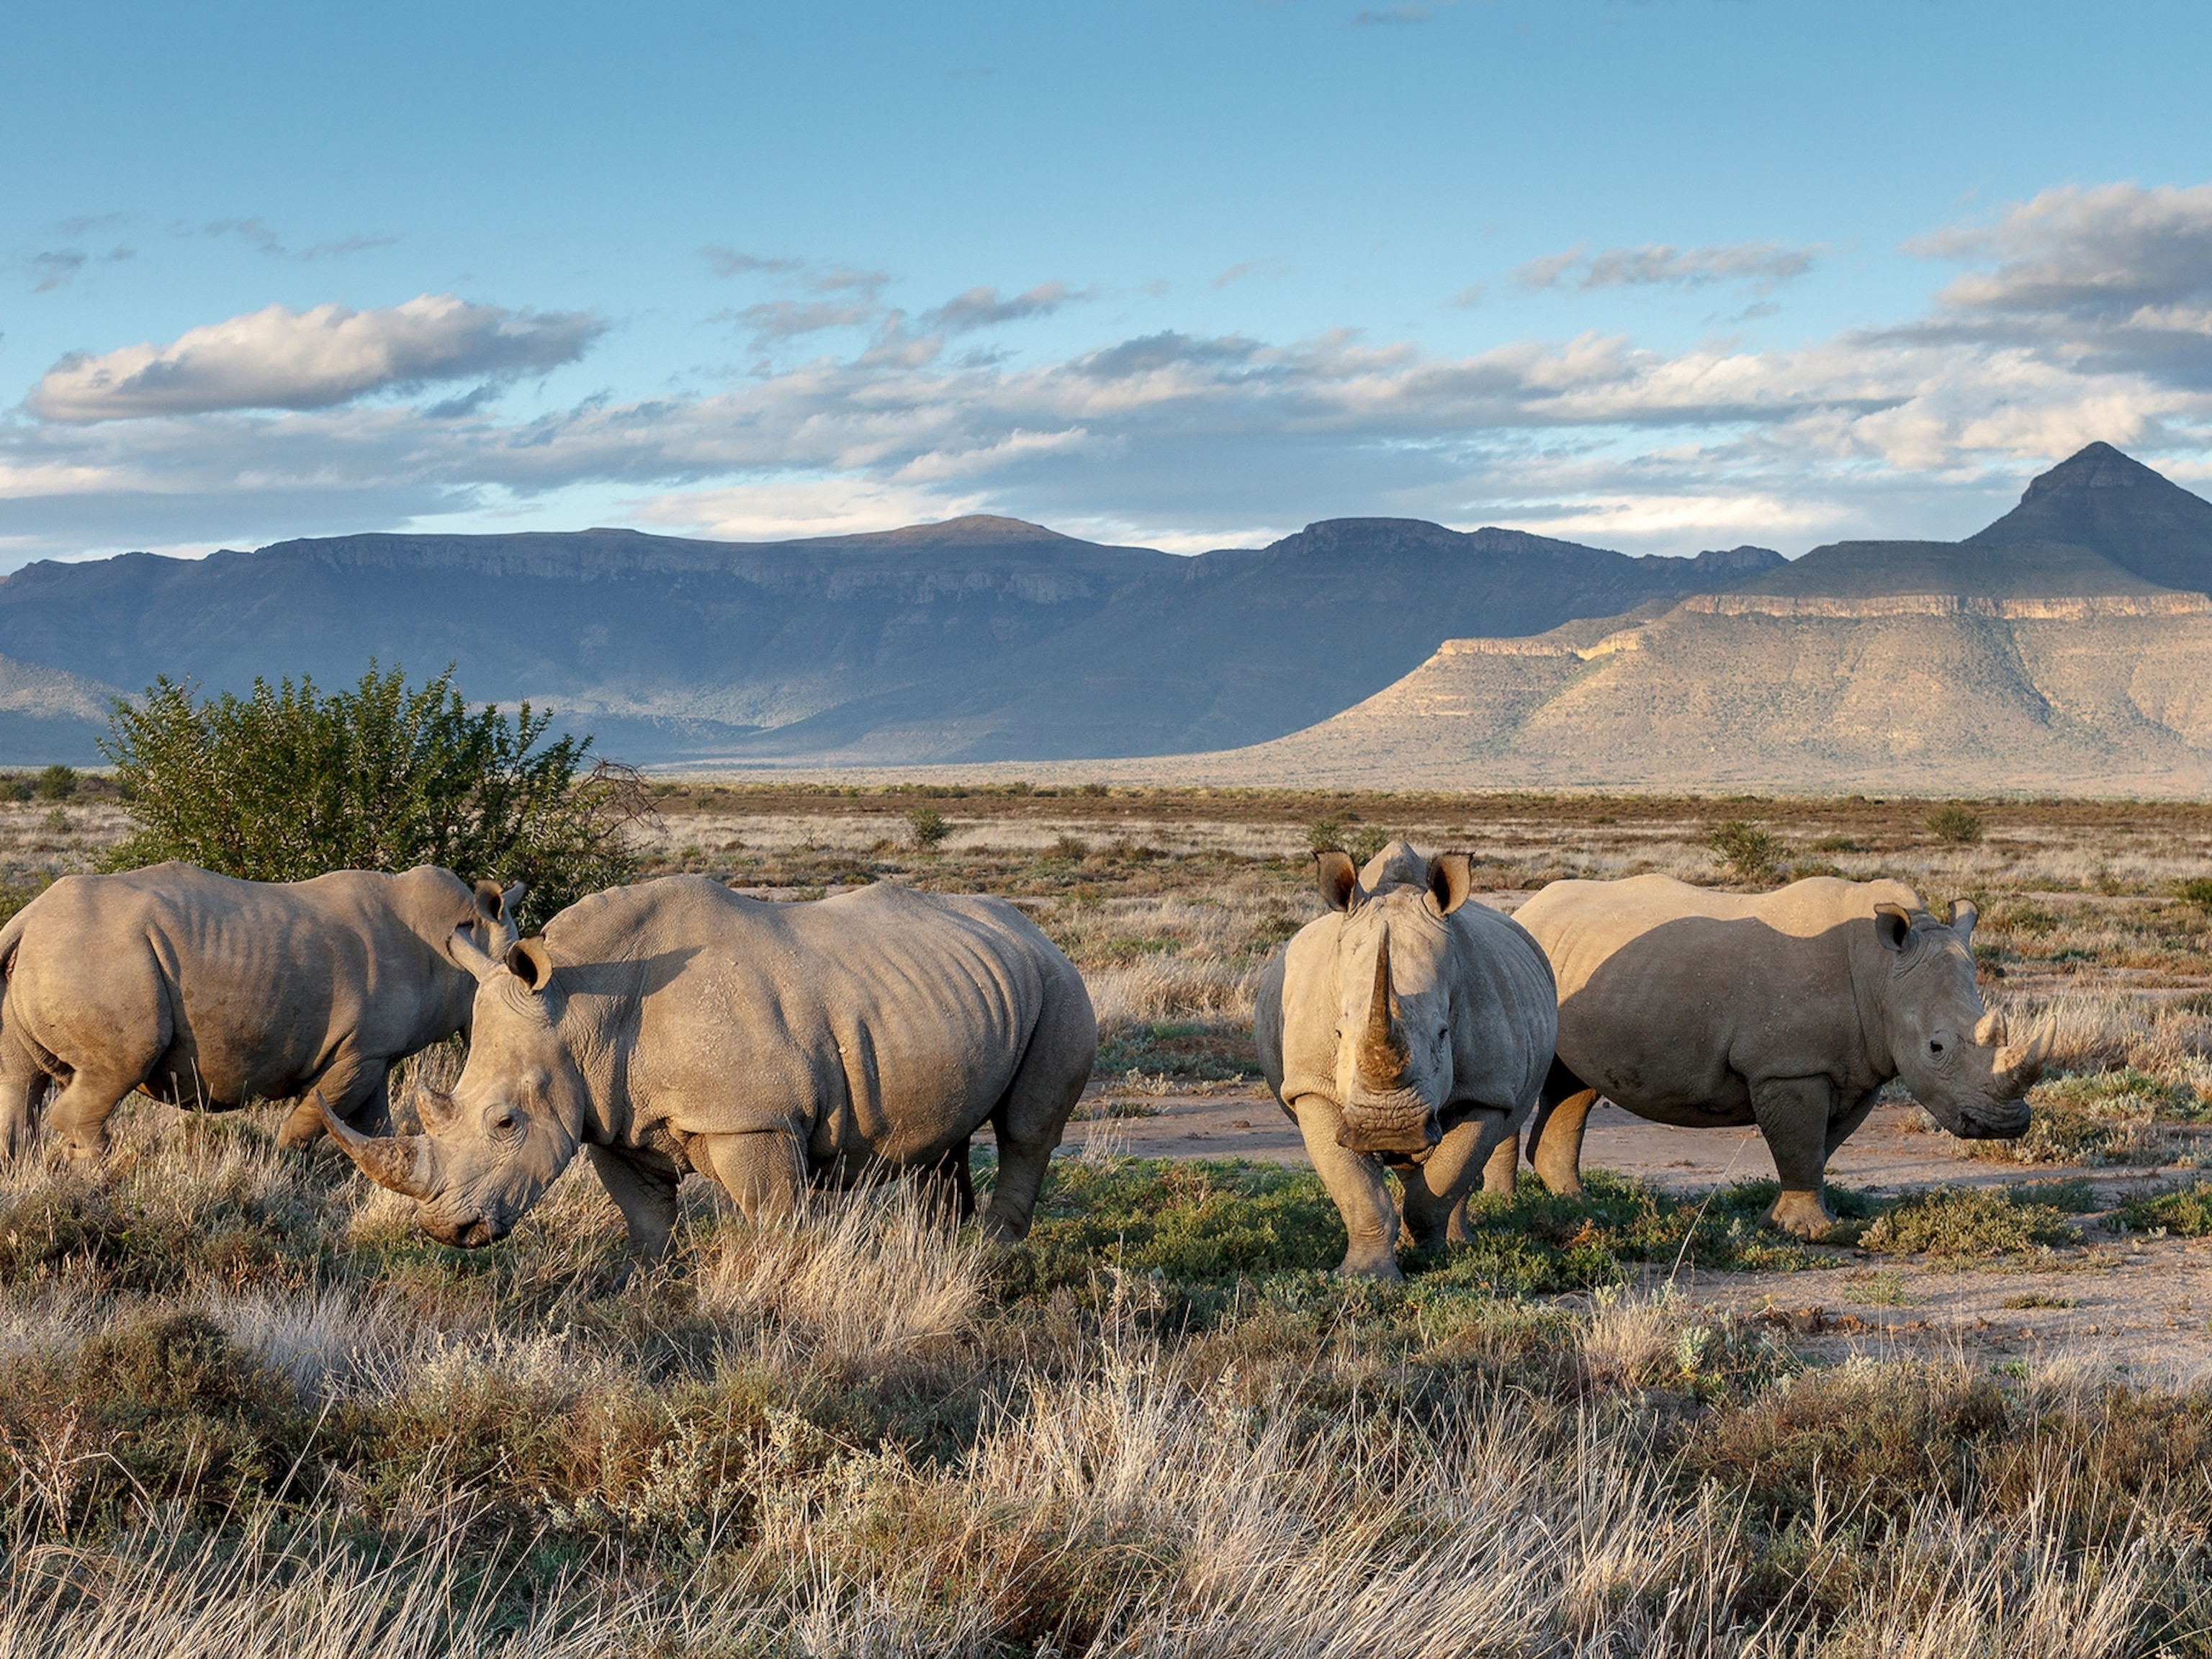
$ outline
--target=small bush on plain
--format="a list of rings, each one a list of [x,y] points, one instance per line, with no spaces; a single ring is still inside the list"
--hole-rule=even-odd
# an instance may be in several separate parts
[[[39,773],[34,784],[34,793],[39,799],[57,803],[67,800],[76,793],[80,779],[76,769],[67,765],[57,763],[47,766]]]
[[[1780,838],[1753,820],[1728,819],[1710,831],[1705,841],[1714,859],[1733,879],[1749,885],[1771,881],[1779,869],[1784,848]]]
[[[942,843],[951,833],[951,824],[934,806],[924,805],[911,808],[905,816],[916,847],[933,850]]]
[[[1969,845],[1979,842],[1984,836],[1984,824],[1979,814],[1962,804],[1952,803],[1935,808],[1926,814],[1923,822],[1928,830],[1939,841],[1950,845]]]

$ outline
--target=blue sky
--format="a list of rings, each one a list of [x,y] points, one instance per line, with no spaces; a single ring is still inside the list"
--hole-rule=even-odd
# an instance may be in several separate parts
[[[184,551],[364,529],[639,528],[746,538],[870,528],[983,510],[1178,550],[1261,542],[1316,518],[1375,513],[1514,526],[1643,552],[1970,531],[2007,507],[2029,475],[2101,437],[2201,489],[2212,483],[2212,129],[2201,86],[2212,20],[2203,6],[1563,0],[1188,0],[1175,5],[52,7],[10,13],[0,94],[0,565],[135,548]]]

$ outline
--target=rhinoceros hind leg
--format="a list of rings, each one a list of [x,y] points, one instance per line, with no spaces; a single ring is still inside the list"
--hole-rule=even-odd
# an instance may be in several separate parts
[[[1395,1259],[1400,1222],[1380,1166],[1370,1158],[1352,1152],[1337,1144],[1342,1118],[1336,1106],[1321,1097],[1307,1094],[1291,1103],[1314,1167],[1344,1218],[1348,1236],[1347,1253],[1336,1272],[1341,1276],[1396,1280],[1402,1276]]]
[[[23,1044],[0,1033],[0,1165],[28,1154],[35,1140],[42,1107],[52,1081]]]
[[[1578,1196],[1583,1193],[1579,1168],[1588,1115],[1597,1101],[1597,1092],[1555,1059],[1542,1088],[1539,1103],[1528,1136],[1528,1160],[1549,1192],[1556,1194]]]
[[[806,1169],[803,1141],[793,1129],[698,1137],[714,1176],[735,1201],[747,1221],[756,1225],[787,1220],[797,1212],[804,1198]]]
[[[1816,1238],[1834,1224],[1835,1218],[1824,1201],[1824,1180],[1829,1130],[1835,1115],[1836,1089],[1829,1078],[1771,1079],[1753,1085],[1752,1097],[1753,1115],[1775,1164],[1781,1192],[1765,1218],[1770,1225],[1799,1238]]]
[[[46,1114],[70,1157],[83,1162],[99,1158],[107,1150],[106,1121],[114,1106],[143,1081],[144,1072],[105,1067],[79,1069],[53,1097]]]
[[[1054,1151],[1060,1144],[1066,1123],[1089,1079],[1097,1048],[1097,1027],[1091,1003],[1073,966],[1062,964],[1048,993],[1021,1063],[990,1116],[997,1144],[998,1170],[983,1225],[984,1236],[994,1243],[1013,1243],[1026,1237]]]

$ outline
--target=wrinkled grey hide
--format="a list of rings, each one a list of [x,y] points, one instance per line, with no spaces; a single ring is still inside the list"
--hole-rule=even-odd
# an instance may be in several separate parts
[[[985,1231],[999,1240],[1024,1237],[1050,1155],[1089,1077],[1097,1041],[1093,1012],[1079,974],[1014,906],[996,898],[929,895],[885,884],[810,903],[763,903],[699,877],[670,877],[586,897],[497,960],[482,961],[470,1058],[453,1094],[419,1097],[425,1134],[376,1139],[338,1132],[338,1139],[370,1177],[418,1200],[424,1228],[447,1243],[477,1246],[502,1238],[582,1147],[626,1218],[634,1252],[656,1258],[670,1243],[680,1176],[694,1169],[724,1185],[750,1220],[781,1218],[799,1202],[805,1181],[848,1184],[888,1168],[932,1170],[951,1180],[967,1213],[969,1139],[987,1121],[996,1135],[1000,1164]]]
[[[1760,895],[1720,893],[1655,874],[1613,882],[1562,880],[1540,890],[1516,914],[1552,958],[1560,995],[1559,1058],[1530,1136],[1529,1160],[1553,1192],[1577,1192],[1583,1121],[1600,1095],[1652,1121],[1698,1127],[1756,1125],[1771,1152],[1783,1189],[1767,1219],[1798,1237],[1815,1237],[1834,1223],[1822,1192],[1826,1162],[1869,1113],[1883,1083],[1901,1075],[1919,1103],[1956,1136],[2015,1138],[2029,1126],[2024,1093],[2040,1073],[2045,1048],[2008,1046],[2002,1017],[1984,1009],[1969,945],[1976,911],[1960,902],[1948,922],[1935,918],[1904,884],[1813,878]],[[1501,1149],[1492,1181],[1510,1181],[1513,1149]]]
[[[1342,852],[1319,854],[1316,875],[1332,912],[1307,925],[1264,969],[1255,1009],[1255,1035],[1269,1086],[1299,1127],[1315,1166],[1344,1216],[1350,1240],[1341,1273],[1395,1279],[1399,1216],[1382,1176],[1385,1164],[1401,1176],[1405,1227],[1425,1250],[1465,1239],[1464,1197],[1496,1146],[1514,1137],[1534,1105],[1554,1048],[1557,1003],[1550,969],[1538,945],[1513,921],[1468,898],[1472,871],[1463,853],[1425,860],[1405,842],[1394,842],[1358,872]]]
[[[467,884],[448,871],[426,865],[398,875],[344,871],[294,884],[247,883],[173,861],[119,874],[63,877],[0,930],[0,971],[7,981],[0,1011],[0,1156],[27,1150],[50,1082],[60,1085],[47,1114],[72,1155],[90,1158],[103,1150],[109,1111],[134,1088],[183,1106],[224,1110],[253,1099],[322,1096],[341,1117],[380,1131],[388,1127],[386,1073],[398,1060],[468,1028],[476,981],[454,952],[459,940],[477,955],[511,945],[522,889]],[[283,1144],[304,1145],[322,1133],[322,1121],[310,1097],[283,1126]]]

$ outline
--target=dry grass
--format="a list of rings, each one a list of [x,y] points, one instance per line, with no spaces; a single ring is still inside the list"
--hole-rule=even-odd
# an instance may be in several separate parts
[[[2212,1565],[2200,1547],[2212,1465],[2212,1395],[2117,1384],[2101,1367],[2031,1366],[2016,1376],[1894,1359],[1811,1365],[1769,1327],[1674,1296],[1601,1291],[1613,1243],[1678,1224],[1632,1193],[1520,1205],[1449,1263],[1393,1291],[1342,1286],[1314,1270],[1342,1249],[1331,1210],[1302,1173],[1155,1166],[1121,1158],[1104,1136],[1062,1166],[1029,1245],[989,1249],[895,1187],[821,1201],[790,1229],[754,1233],[694,1180],[676,1261],[613,1289],[621,1221],[586,1172],[571,1171],[501,1247],[471,1256],[423,1240],[407,1206],[334,1162],[276,1152],[274,1109],[202,1121],[136,1102],[118,1115],[115,1159],[92,1175],[36,1162],[0,1174],[0,1659],[20,1654],[811,1654],[1788,1656],[2212,1654]],[[2186,1140],[2212,1088],[2208,918],[2172,890],[2212,861],[2212,811],[1984,805],[1982,842],[1936,842],[1921,803],[1631,802],[1204,796],[1194,792],[933,797],[955,830],[939,853],[912,852],[902,827],[914,795],[702,791],[665,802],[661,861],[797,898],[860,878],[1007,893],[1083,968],[1103,1018],[1102,1067],[1132,1097],[1249,1067],[1251,986],[1269,952],[1313,914],[1306,826],[1321,816],[1474,850],[1488,896],[1506,905],[1548,877],[1654,870],[1714,880],[1705,836],[1724,817],[1762,822],[1790,863],[1903,876],[1933,900],[1975,895],[1991,996],[2057,1040],[2063,1071],[2036,1095],[2043,1119]],[[1947,1194],[1875,1222],[1869,1238],[1898,1252],[2035,1254],[2073,1225],[2032,1193],[2027,1203]],[[98,847],[32,850],[44,813],[0,808],[0,844],[88,863]],[[1749,1197],[1703,1224],[1759,1244]],[[1871,1301],[1906,1294],[1888,1268],[1856,1282]]]

